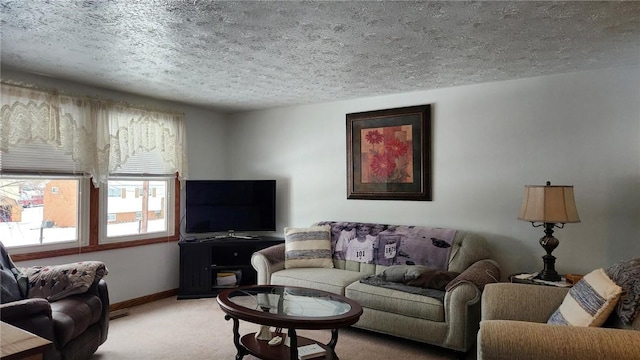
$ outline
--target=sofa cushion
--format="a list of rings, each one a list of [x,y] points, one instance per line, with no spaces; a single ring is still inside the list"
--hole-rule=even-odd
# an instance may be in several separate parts
[[[606,274],[618,285],[622,288],[622,292],[616,311],[620,319],[625,324],[630,326],[640,311],[640,256],[614,264],[605,270]]]
[[[51,308],[54,325],[57,347],[63,347],[70,341],[74,339],[87,330],[87,328],[98,321],[102,313],[102,302],[97,296],[89,294],[82,294],[74,296],[67,297],[58,301],[51,303]]]
[[[271,284],[276,285],[296,286],[317,289],[342,295],[346,294],[344,290],[346,286],[361,279],[361,278],[369,274],[332,268],[296,268],[292,269],[286,269],[273,273],[271,279]]]
[[[430,288],[425,288],[417,286],[412,286],[399,282],[392,282],[383,280],[378,276],[374,275],[370,275],[363,278],[360,282],[368,285],[375,286],[383,287],[397,290],[409,293],[432,297],[439,300],[444,300],[445,293],[443,290],[439,290]]]
[[[292,228],[288,227],[284,229],[285,237],[285,269],[296,268],[334,268],[331,250],[331,228],[328,224],[323,226],[315,226],[307,228]]]
[[[351,284],[345,289],[345,296],[356,301],[363,307],[380,311],[433,321],[440,322],[444,322],[444,306],[442,301],[429,297],[423,295],[413,294],[403,291],[365,284],[358,281]]]
[[[428,267],[420,265],[394,265],[386,268],[378,274],[367,276],[359,281],[363,283],[374,286],[379,286],[411,293],[432,297],[440,300],[444,300],[444,289],[448,282],[460,274],[437,269],[432,269]]]
[[[413,280],[409,280],[406,284],[410,286],[420,287],[427,289],[434,289],[444,291],[447,284],[460,274],[456,272],[451,272],[443,270],[431,269],[426,271],[422,272]]]
[[[386,268],[377,275],[383,280],[391,282],[404,283],[408,281],[416,279],[422,272],[430,270],[430,268],[426,266],[422,265],[393,265]]]
[[[589,326],[601,326],[606,320],[613,310],[621,294],[621,288],[612,281],[606,274],[603,269],[597,269],[586,275],[571,288],[565,297],[559,308],[552,314],[547,323],[558,325]]]

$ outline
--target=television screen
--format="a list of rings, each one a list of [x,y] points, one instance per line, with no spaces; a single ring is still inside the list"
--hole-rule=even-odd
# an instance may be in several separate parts
[[[275,216],[275,201],[276,180],[188,180],[186,184],[185,212],[186,218],[185,232],[190,233],[222,232],[239,231],[276,231]]]

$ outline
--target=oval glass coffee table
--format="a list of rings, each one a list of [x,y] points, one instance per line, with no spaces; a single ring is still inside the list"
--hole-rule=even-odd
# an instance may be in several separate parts
[[[217,296],[217,302],[225,313],[225,320],[234,320],[233,329],[234,343],[237,349],[236,360],[242,359],[245,355],[250,354],[265,360],[298,360],[298,346],[317,344],[327,351],[323,359],[338,359],[335,350],[338,337],[338,328],[347,327],[357,322],[362,313],[362,308],[357,302],[337,294],[308,288],[272,285],[259,285],[257,286],[248,286],[225,290]],[[286,335],[277,331],[270,335],[275,336],[281,336],[284,341],[278,345],[272,346],[268,344],[268,340],[257,340],[254,332],[240,337],[239,332],[239,320],[245,321],[277,329],[288,328]],[[327,344],[323,344],[311,339],[297,336],[296,329],[331,329],[331,341]],[[288,341],[289,346],[285,345]]]

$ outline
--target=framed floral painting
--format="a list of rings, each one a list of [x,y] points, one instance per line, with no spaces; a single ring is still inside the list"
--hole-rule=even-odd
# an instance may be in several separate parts
[[[431,105],[416,106],[347,114],[346,118],[347,132],[347,170],[348,176],[347,199],[407,200],[432,201],[431,186]]]

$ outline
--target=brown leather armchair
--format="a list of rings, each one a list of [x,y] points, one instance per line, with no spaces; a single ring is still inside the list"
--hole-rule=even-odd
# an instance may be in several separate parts
[[[44,360],[87,360],[107,338],[109,323],[109,299],[107,285],[103,279],[94,282],[86,291],[79,294],[69,295],[55,301],[49,301],[44,298],[27,298],[24,287],[19,285],[18,271],[0,241],[0,267],[2,294],[0,298],[0,320],[52,341],[53,345],[50,350],[45,353]]]

